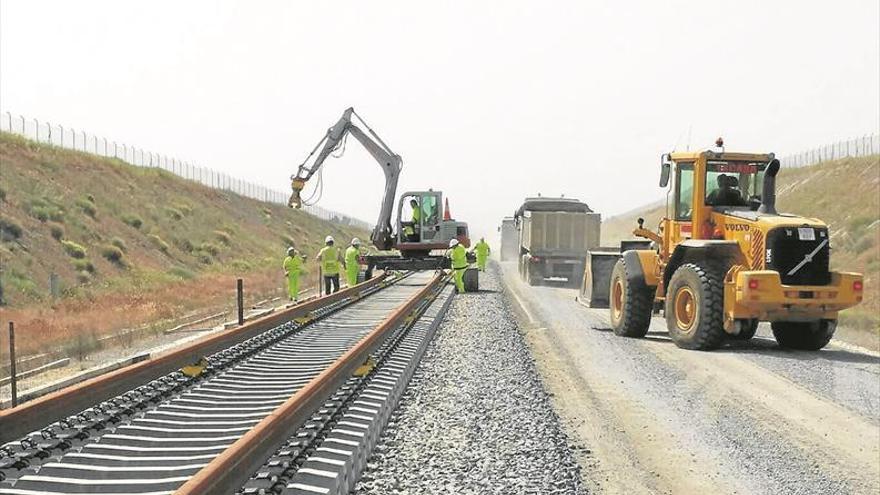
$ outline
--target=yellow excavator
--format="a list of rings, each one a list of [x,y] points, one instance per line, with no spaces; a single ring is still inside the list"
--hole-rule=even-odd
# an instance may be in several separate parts
[[[601,255],[588,261],[581,296],[583,300],[606,298],[613,330],[619,336],[642,337],[647,333],[653,311],[663,308],[670,337],[679,347],[690,349],[711,349],[720,346],[726,338],[748,339],[754,336],[759,321],[769,321],[779,346],[804,350],[819,350],[829,343],[835,331],[839,311],[860,304],[863,294],[863,275],[829,270],[831,240],[828,227],[822,220],[776,212],[776,178],[781,163],[771,154],[725,152],[723,140],[717,140],[715,151],[667,153],[661,157],[661,188],[671,186],[667,211],[656,232],[645,228],[641,218],[632,234],[650,241],[650,246],[626,250],[617,255],[612,270],[599,270]]]

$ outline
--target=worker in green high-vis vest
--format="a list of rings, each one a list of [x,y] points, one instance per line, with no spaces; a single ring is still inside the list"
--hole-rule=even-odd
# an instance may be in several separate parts
[[[463,279],[465,271],[468,267],[467,254],[465,248],[461,245],[457,239],[452,239],[449,243],[450,250],[448,255],[451,260],[451,267],[453,271],[453,276],[456,288],[458,293],[464,293],[465,291]]]
[[[287,249],[287,256],[283,262],[283,269],[287,280],[289,300],[294,302],[298,302],[299,285],[300,277],[303,266],[303,260],[301,255],[292,246]]]
[[[476,258],[478,269],[481,271],[485,271],[486,266],[490,251],[490,247],[486,242],[484,238],[481,237],[479,242],[475,245],[474,250],[476,254]]]
[[[325,294],[336,293],[339,289],[340,256],[339,249],[335,246],[335,242],[333,237],[329,235],[325,237],[325,246],[321,249],[315,259],[320,262],[325,288]]]
[[[356,237],[352,239],[350,246],[345,250],[344,258],[347,286],[352,287],[358,283],[358,276],[360,269],[359,259],[360,255],[360,240]]]

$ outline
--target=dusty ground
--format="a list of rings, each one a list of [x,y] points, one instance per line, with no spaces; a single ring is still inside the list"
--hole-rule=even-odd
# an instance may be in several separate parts
[[[732,344],[713,352],[682,351],[667,338],[664,321],[656,317],[646,339],[625,339],[612,334],[605,310],[591,310],[575,302],[575,290],[525,286],[518,280],[515,267],[505,266],[507,287],[545,383],[570,437],[579,444],[578,453],[588,487],[599,493],[861,493],[880,494],[880,357],[875,353],[846,345],[833,345],[818,353],[779,350],[766,327],[750,342]]]

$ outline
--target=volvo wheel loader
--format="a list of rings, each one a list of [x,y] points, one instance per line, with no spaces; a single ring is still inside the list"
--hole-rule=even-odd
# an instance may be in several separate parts
[[[616,335],[641,338],[647,334],[653,311],[663,309],[670,337],[680,348],[712,350],[728,339],[749,339],[755,334],[759,321],[768,321],[780,347],[818,351],[833,338],[839,311],[861,303],[863,292],[862,274],[830,271],[831,236],[827,225],[820,220],[776,212],[776,178],[781,163],[771,154],[725,152],[720,138],[715,149],[701,152],[675,152],[662,155],[660,186],[669,188],[667,211],[656,232],[645,228],[641,218],[633,234],[651,241],[650,248],[622,251],[607,280],[611,324]]]

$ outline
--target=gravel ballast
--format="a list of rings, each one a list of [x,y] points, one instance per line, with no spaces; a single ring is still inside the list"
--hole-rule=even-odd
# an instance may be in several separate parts
[[[502,291],[497,272],[494,266],[480,276],[481,292],[457,295],[379,442],[357,487],[358,494],[506,493],[576,494],[584,493],[578,466],[533,363],[533,359]]]

